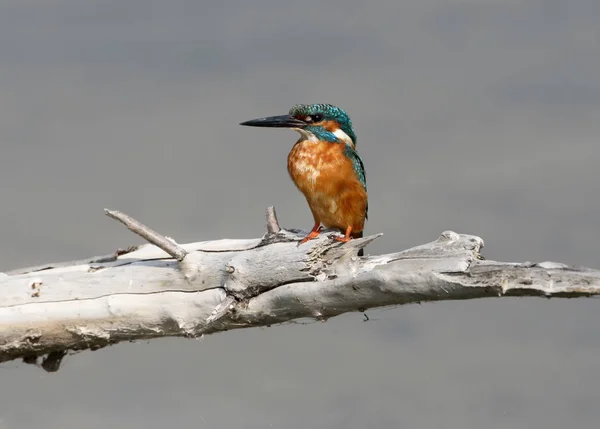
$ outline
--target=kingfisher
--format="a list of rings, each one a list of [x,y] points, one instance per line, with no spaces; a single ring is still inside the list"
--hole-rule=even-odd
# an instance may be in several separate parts
[[[298,244],[304,243],[318,236],[324,228],[340,230],[344,235],[334,239],[347,243],[350,239],[362,237],[365,222],[368,217],[368,201],[365,169],[363,162],[356,149],[357,140],[350,117],[343,109],[329,104],[299,104],[292,107],[287,115],[265,117],[244,122],[240,124],[245,126],[287,128],[297,131],[300,136],[288,156],[287,163],[288,172],[293,182],[306,199],[314,219],[314,227]],[[357,255],[363,256],[363,248]]]

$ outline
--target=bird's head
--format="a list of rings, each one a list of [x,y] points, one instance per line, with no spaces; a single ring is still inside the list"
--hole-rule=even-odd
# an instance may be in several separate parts
[[[356,136],[353,129],[351,120],[345,111],[338,107],[328,104],[301,104],[293,106],[287,115],[274,116],[261,118],[248,121],[242,123],[240,125],[260,127],[270,127],[289,128],[298,131],[304,139],[325,141],[333,143],[343,143],[348,144],[354,147],[356,144]]]

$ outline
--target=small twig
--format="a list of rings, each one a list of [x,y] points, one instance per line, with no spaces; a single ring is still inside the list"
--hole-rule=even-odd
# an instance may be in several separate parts
[[[275,210],[273,206],[269,206],[266,210],[266,214],[267,232],[270,234],[274,234],[278,233],[281,229],[279,225],[279,224]]]
[[[183,248],[167,238],[134,219],[128,215],[121,212],[105,209],[105,213],[110,217],[121,222],[130,230],[161,249],[177,260],[182,261],[188,253]]]

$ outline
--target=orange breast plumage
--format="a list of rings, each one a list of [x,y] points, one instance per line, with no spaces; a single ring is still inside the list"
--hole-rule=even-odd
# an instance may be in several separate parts
[[[321,222],[326,228],[334,228],[344,231],[350,226],[354,234],[363,231],[367,207],[367,194],[354,169],[352,161],[344,154],[344,144],[301,139],[294,146],[288,157],[288,171],[297,188],[304,194],[316,222]]]

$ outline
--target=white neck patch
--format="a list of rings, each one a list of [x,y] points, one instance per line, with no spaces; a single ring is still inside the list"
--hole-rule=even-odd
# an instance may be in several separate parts
[[[351,138],[342,130],[338,128],[333,133],[336,137],[338,139],[345,144],[349,145],[353,148],[356,148]],[[301,136],[303,140],[316,143],[320,140],[312,133],[300,128],[293,128],[293,130],[298,131]]]
[[[338,139],[346,144],[351,146],[353,149],[355,146],[351,138],[341,129],[336,129],[333,133]]]

